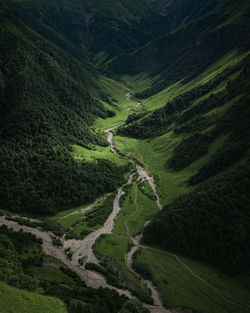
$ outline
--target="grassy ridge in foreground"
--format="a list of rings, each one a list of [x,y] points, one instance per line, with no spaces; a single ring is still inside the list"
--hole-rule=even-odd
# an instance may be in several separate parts
[[[250,311],[234,302],[231,302],[229,297],[227,301],[222,295],[223,292],[239,299],[244,303],[247,303],[248,299],[248,293],[240,284],[237,278],[231,278],[220,273],[217,269],[183,257],[180,259],[196,274],[197,274],[214,286],[218,290],[216,291],[193,275],[171,254],[163,251],[154,251],[149,249],[145,249],[136,255],[136,259],[143,267],[146,263],[157,285],[161,290],[166,306],[174,307],[179,306],[192,308],[205,313],[246,313]]]
[[[62,301],[57,298],[46,296],[44,296],[30,292],[22,290],[17,289],[9,286],[2,282],[0,282],[0,312],[9,313],[13,313],[18,311],[18,313],[67,313],[67,311],[62,302]]]

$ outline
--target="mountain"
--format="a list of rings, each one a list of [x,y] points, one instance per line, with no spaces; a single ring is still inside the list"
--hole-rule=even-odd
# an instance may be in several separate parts
[[[220,5],[213,10],[183,27],[167,34],[151,42],[132,53],[133,54],[122,55],[105,64],[104,71],[108,74],[113,76],[116,72],[116,77],[126,74],[135,75],[142,72],[152,80],[151,86],[137,94],[138,97],[145,98],[160,91],[170,85],[178,81],[188,82],[214,63],[214,62],[236,48],[240,52],[248,51],[250,46],[249,37],[249,1],[243,1],[240,6],[233,1],[222,1]]]
[[[136,94],[138,97],[147,98],[147,109],[142,114],[128,118],[127,123],[118,130],[119,135],[147,140],[153,148],[153,154],[163,157],[162,172],[155,175],[160,175],[159,186],[162,196],[167,199],[164,210],[156,215],[144,232],[144,243],[149,244],[160,245],[166,249],[178,252],[217,266],[232,273],[236,273],[248,270],[250,259],[248,246],[250,237],[249,228],[250,216],[249,212],[250,200],[248,193],[249,187],[249,126],[250,121],[249,102],[250,73],[249,44],[249,2],[243,2],[239,8],[233,1],[226,1],[209,15],[195,21],[174,32],[152,42],[137,51],[126,59],[118,58],[108,64],[107,68],[114,70],[117,66],[122,70],[123,65],[131,75],[146,72],[141,80],[150,76],[154,82],[151,87]],[[175,190],[171,192],[163,187],[171,178],[174,182]],[[158,109],[153,108],[159,98],[162,103]],[[175,94],[164,104],[164,98],[170,97],[169,93]]]
[[[156,311],[218,313],[249,313],[250,216],[249,177],[250,125],[249,96],[250,80],[249,1],[220,0],[74,0],[52,1],[42,0],[20,1],[0,0],[0,278],[0,310],[10,313],[18,307],[18,312],[119,313],[145,313]]]
[[[53,212],[59,208],[67,207],[92,200],[104,192],[111,191],[122,178],[114,169],[112,163],[103,161],[96,164],[83,163],[75,162],[71,153],[71,144],[77,144],[85,147],[90,143],[104,146],[108,144],[105,139],[91,130],[90,126],[96,117],[106,117],[114,114],[101,105],[101,99],[109,101],[109,95],[97,85],[98,74],[86,68],[77,60],[37,34],[17,19],[1,12],[1,55],[0,76],[1,94],[0,107],[1,165],[0,202],[2,207],[17,211],[35,212],[45,214]],[[97,180],[102,184],[95,184],[96,174],[102,172]],[[93,185],[92,194],[88,191],[89,185]]]
[[[95,65],[101,69],[104,62],[109,60],[118,55],[131,52],[153,39],[173,30],[210,10],[217,5],[218,0],[203,1],[203,0],[174,2],[164,0],[152,1],[134,0],[103,0],[73,1],[66,0],[64,1],[26,1],[22,2],[16,1],[6,1],[2,2],[5,10],[17,16],[25,23],[34,29],[48,39],[51,40],[77,57],[86,61],[87,56]]]

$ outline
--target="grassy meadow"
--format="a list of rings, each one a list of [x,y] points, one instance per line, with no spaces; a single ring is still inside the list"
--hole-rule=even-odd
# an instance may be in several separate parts
[[[11,287],[0,281],[0,304],[1,312],[6,313],[35,313],[33,312],[40,313],[67,313],[66,308],[60,299],[52,297],[45,296]]]
[[[247,313],[249,310],[236,303],[227,296],[222,296],[222,291],[226,294],[234,296],[244,303],[249,302],[247,292],[239,283],[236,278],[231,278],[223,274],[216,269],[185,257],[181,257],[181,260],[196,274],[210,283],[218,289],[218,291],[215,290],[195,276],[188,270],[171,254],[163,251],[162,252],[149,249],[143,249],[137,255],[137,259],[141,264],[146,264],[152,274],[157,285],[160,288],[166,307],[174,307],[178,306],[183,307],[188,307],[206,313]]]

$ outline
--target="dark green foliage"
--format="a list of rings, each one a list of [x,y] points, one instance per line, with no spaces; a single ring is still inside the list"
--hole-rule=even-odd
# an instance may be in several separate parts
[[[141,301],[148,304],[152,305],[154,303],[150,293],[149,292],[147,293],[144,291],[140,289],[141,290],[137,289],[139,290],[135,289],[132,289],[134,290],[130,290],[132,294],[136,297]]]
[[[15,287],[32,291],[36,290],[38,286],[38,282],[30,276],[26,274],[27,269],[31,264],[41,266],[43,259],[43,254],[41,250],[40,245],[41,241],[37,239],[34,235],[26,233],[19,232],[15,233],[9,230],[5,226],[1,226],[0,229],[0,279],[5,282]]]
[[[204,166],[200,168],[198,172],[189,179],[189,183],[193,185],[202,182],[208,178],[217,174],[229,167],[244,157],[247,153],[250,147],[250,140],[249,142],[250,134],[249,126],[250,122],[250,109],[249,107],[250,99],[249,95],[246,95],[236,101],[235,105],[219,120],[217,126],[213,132],[218,135],[221,134],[230,133],[229,137],[228,137],[223,146],[219,148],[213,156]]]
[[[250,241],[250,211],[249,213],[250,201],[249,193],[250,187],[250,168],[247,166],[242,166],[230,171],[228,174],[222,174],[203,183],[192,192],[177,199],[170,204],[161,212],[157,215],[146,229],[144,233],[144,242],[159,244],[165,248],[174,251],[192,256],[206,262],[215,264],[223,270],[229,271],[233,273],[244,271],[249,267],[250,261],[250,253],[249,249]]]
[[[136,300],[132,299],[130,300],[129,300],[123,305],[121,311],[120,309],[119,313],[148,313],[149,311],[145,308],[142,307]]]
[[[146,98],[158,92],[177,81],[181,80],[185,83],[191,80],[200,74],[218,59],[223,56],[228,52],[236,48],[240,50],[248,50],[250,45],[249,38],[249,3],[245,1],[241,8],[242,11],[238,12],[239,8],[235,4],[234,0],[225,1],[209,14],[199,19],[180,28],[176,32],[171,32],[153,41],[129,55],[123,55],[115,58],[105,66],[106,72],[122,74],[126,73],[131,74],[137,74],[143,72],[147,73],[149,77],[157,77],[151,87],[138,94],[141,98]],[[236,14],[238,18],[233,20]],[[224,13],[228,10],[230,14]]]
[[[35,228],[40,228],[46,231],[49,231],[60,237],[64,234],[63,229],[61,225],[53,221],[48,220],[39,222],[40,221],[31,221],[28,219],[20,217],[13,217],[10,216],[5,218],[12,221],[16,221],[19,225],[23,225]]]
[[[11,278],[19,273],[22,269],[20,261],[18,259],[17,254],[11,241],[6,235],[1,232],[0,239],[0,269],[1,267],[0,274],[0,279],[3,281],[8,282]]]
[[[169,160],[167,165],[175,170],[179,170],[184,168],[208,152],[208,145],[211,140],[208,135],[200,133],[196,133],[188,138],[184,138],[177,146],[174,150],[174,154],[172,158]]]
[[[152,138],[163,134],[174,121],[177,121],[178,125],[182,124],[192,119],[195,115],[207,112],[216,107],[221,106],[235,97],[247,91],[249,81],[248,72],[249,57],[246,57],[242,62],[232,67],[228,68],[210,80],[205,84],[194,88],[189,91],[182,94],[167,103],[164,107],[154,111],[154,112],[143,117],[134,123],[132,121],[118,130],[118,133],[133,137],[144,138]],[[215,95],[213,93],[206,99],[199,102],[195,105],[192,105],[193,102],[211,91],[221,82],[234,72],[236,72],[244,67],[240,76],[227,86],[229,87]],[[177,133],[184,131],[186,127],[193,130],[198,127],[197,122],[192,120],[189,125],[181,126],[175,130]],[[198,115],[199,122],[206,120],[207,125],[211,125],[212,121],[212,118],[208,119]],[[203,130],[204,126],[203,122],[199,129]]]
[[[208,128],[216,124],[217,119],[216,115],[212,114],[208,115],[210,116],[203,116],[199,115],[192,118],[181,125],[176,127],[174,130],[174,131],[176,134],[193,133],[204,131]],[[180,122],[181,116],[178,121],[178,125],[179,123],[182,124]]]
[[[102,194],[112,191],[118,185],[123,183],[122,174],[127,169],[118,167],[104,160],[93,164],[87,163],[80,163],[74,160],[71,154],[71,144],[77,144],[85,146],[91,143],[102,145],[107,145],[104,138],[90,130],[89,126],[97,116],[104,117],[110,116],[111,112],[107,111],[97,99],[101,97],[103,92],[96,84],[96,78],[92,73],[85,69],[81,63],[30,30],[19,21],[12,17],[1,14],[0,19],[1,28],[0,35],[1,48],[0,57],[0,80],[3,87],[0,103],[0,136],[1,140],[0,159],[1,174],[0,189],[0,207],[16,211],[23,211],[41,214],[54,214],[57,210],[92,201]]]
[[[135,252],[133,256],[133,267],[137,273],[139,273],[144,279],[152,281],[154,280],[153,275],[148,264],[142,263],[138,260],[139,255],[141,254],[141,250],[139,250]]]
[[[109,60],[115,56],[133,51],[150,40],[176,28],[204,13],[208,10],[212,8],[217,4],[217,0],[202,0],[194,3],[190,0],[180,1],[169,4],[167,10],[164,9],[165,1],[150,2],[146,2],[139,0],[123,0],[119,1],[113,0],[71,1],[69,0],[63,1],[56,0],[52,2],[46,1],[24,1],[19,2],[5,1],[0,1],[0,8],[16,16],[33,29],[65,50],[85,62],[92,57],[92,53],[97,54],[102,52],[102,56],[99,63],[97,57],[97,65],[101,67],[104,62]]]
[[[59,297],[66,305],[69,313],[101,313],[99,312],[115,313],[119,312],[128,299],[124,296],[120,297],[116,291],[105,289],[94,289],[86,287],[85,283],[81,281],[77,275],[69,269],[65,267],[60,267],[60,269],[55,268],[55,278],[57,271],[61,271],[71,279],[61,283],[52,277],[35,279],[34,274],[35,276],[34,265],[38,267],[42,266],[41,257],[43,254],[40,245],[41,241],[36,239],[34,235],[22,232],[12,232],[5,226],[1,226],[0,231],[0,279],[13,286],[19,288],[42,293],[43,294]],[[27,255],[27,251],[32,252],[33,246],[37,249],[31,256],[34,260],[29,263],[25,263],[23,257]]]
[[[96,271],[102,274],[106,277],[108,283],[118,288],[122,288],[122,285],[120,281],[118,272],[116,271],[109,265],[105,262],[99,265],[92,263],[87,263],[85,266],[85,268],[91,270]]]
[[[43,240],[36,238],[36,236],[30,233],[26,233],[21,231],[19,232],[14,232],[10,230],[4,225],[0,227],[0,234],[2,234],[6,235],[13,245],[18,254],[20,254],[26,250],[26,248],[35,244],[40,246]],[[43,255],[43,254],[44,253],[40,254]]]
[[[102,288],[98,289],[86,288],[84,284],[81,282],[77,276],[74,279],[74,273],[70,274],[70,270],[65,271],[63,268],[63,272],[73,278],[74,282],[72,285],[66,284],[59,284],[55,282],[51,282],[47,287],[44,294],[56,296],[60,298],[66,303],[69,313],[76,313],[89,312],[93,313],[106,312],[110,312],[117,313],[121,307],[127,300],[124,296],[120,297],[117,292]]]
[[[58,246],[62,246],[62,243],[60,239],[54,237],[52,238],[53,242],[53,245]]]
[[[178,130],[195,127],[194,123],[199,120],[203,129],[207,128],[202,123],[202,115],[217,107],[232,101],[230,108],[217,118],[212,114],[212,119],[217,123],[207,132],[189,136],[176,146],[174,153],[168,164],[177,170],[183,168],[206,152],[210,142],[222,135],[226,135],[226,140],[204,165],[189,179],[189,183],[197,186],[193,191],[176,199],[159,213],[145,230],[144,239],[147,243],[159,244],[167,249],[188,255],[206,262],[214,264],[227,271],[234,273],[245,271],[250,263],[250,254],[248,249],[250,242],[250,214],[249,209],[250,205],[249,190],[250,164],[248,155],[250,138],[249,126],[250,122],[250,115],[249,106],[250,100],[248,92],[249,88],[249,65],[246,65],[236,79],[229,81],[225,89],[192,106],[176,118]]]
[[[98,206],[93,210],[90,211],[85,214],[85,221],[87,222],[87,226],[90,227],[92,227],[98,225],[103,225],[112,211],[113,209],[113,203],[115,196],[114,194],[113,194],[106,199],[105,199],[103,204]]]
[[[147,114],[145,113],[138,113],[136,114],[129,114],[126,121],[126,124],[129,124],[138,120],[142,118]]]

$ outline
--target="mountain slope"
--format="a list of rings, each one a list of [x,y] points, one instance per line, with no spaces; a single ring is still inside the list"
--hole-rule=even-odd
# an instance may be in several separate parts
[[[150,165],[154,168],[161,167],[156,173],[160,190],[167,204],[162,212],[158,214],[144,231],[144,239],[145,243],[160,245],[166,249],[185,254],[216,265],[225,270],[235,273],[248,270],[250,260],[249,247],[250,241],[249,224],[250,220],[249,205],[250,207],[249,188],[249,167],[250,135],[249,131],[250,115],[249,108],[250,66],[249,55],[239,62],[235,59],[235,64],[226,67],[223,71],[216,74],[209,74],[207,82],[179,95],[158,110],[128,119],[127,123],[119,130],[119,134],[136,138],[145,139],[144,144],[153,148],[153,154],[157,158],[151,157],[151,162],[158,162],[162,165]],[[142,154],[146,163],[149,156]]]
[[[4,1],[3,7],[11,13],[17,16],[24,22],[44,36],[81,59],[83,59],[90,53],[96,66],[102,68],[102,63],[109,60],[114,57],[124,53],[129,53],[151,40],[186,23],[214,7],[218,1],[214,0],[206,1],[202,0],[194,1],[186,1],[171,2],[163,0],[154,1],[132,0],[109,0],[73,1],[55,1],[51,2],[45,1]]]
[[[111,163],[104,161],[94,164],[75,162],[70,153],[72,143],[87,147],[89,143],[107,146],[105,139],[90,130],[90,125],[97,116],[105,117],[114,114],[104,108],[99,99],[109,101],[107,94],[96,83],[97,77],[95,73],[88,70],[78,61],[32,31],[15,18],[5,14],[1,14],[1,56],[0,74],[1,94],[0,108],[1,116],[0,122],[1,150],[1,171],[0,204],[2,208],[21,211],[31,211],[44,214],[55,210],[95,199],[98,195],[111,190],[122,181],[121,175],[117,173]],[[89,185],[93,186],[91,194],[89,191]]]
[[[245,270],[249,263],[249,256],[247,247],[249,243],[249,197],[248,193],[249,175],[249,124],[250,120],[249,103],[249,57],[236,67],[243,69],[238,71],[229,77],[225,76],[221,83],[223,87],[216,91],[217,85],[208,90],[205,85],[194,89],[177,97],[162,108],[137,120],[133,120],[120,130],[120,134],[147,139],[144,144],[150,140],[156,159],[151,157],[151,162],[163,162],[160,170],[156,172],[159,186],[162,196],[168,204],[164,209],[145,230],[145,241],[157,244],[161,243],[164,247],[188,254],[217,264],[232,271]],[[185,191],[187,194],[179,198]],[[158,167],[154,164],[152,168]],[[220,250],[216,244],[220,245]]]
[[[140,153],[158,180],[158,185],[165,207],[152,221],[144,231],[144,241],[148,244],[160,245],[164,248],[191,256],[216,265],[222,269],[235,273],[248,270],[250,262],[249,246],[250,242],[249,224],[250,220],[249,210],[250,202],[248,193],[249,187],[249,164],[250,138],[249,127],[250,121],[249,102],[250,74],[249,51],[250,47],[249,36],[249,2],[243,1],[240,6],[230,0],[224,2],[213,12],[189,24],[150,43],[128,56],[121,56],[106,64],[106,70],[116,71],[131,84],[142,78],[141,86],[148,76],[154,84],[146,90],[135,94],[139,97],[146,98],[151,94],[149,104],[142,104],[141,114],[129,116],[126,124],[119,128],[120,142],[130,142],[141,147]],[[162,100],[161,108],[154,110],[154,102]],[[164,97],[169,98],[168,93],[174,93],[164,106]],[[165,87],[167,91],[151,96]],[[125,73],[138,74],[131,78]]]
[[[173,32],[167,34],[147,44],[130,55],[122,55],[105,64],[104,70],[111,75],[117,72],[118,77],[125,74],[134,75],[139,73],[143,73],[152,79],[152,85],[147,89],[137,94],[138,97],[145,98],[160,91],[170,85],[178,81],[187,82],[198,75],[220,58],[231,51],[235,49],[241,52],[248,50],[250,45],[249,40],[249,17],[250,7],[248,1],[243,1],[239,7],[234,1],[228,0],[221,3],[215,10],[204,16]]]
[[[27,312],[33,313],[34,311],[38,313],[66,313],[66,309],[65,309],[63,304],[59,299],[41,295],[18,289],[11,287],[7,285],[2,282],[0,282],[1,297],[0,304],[1,309],[5,311],[3,312],[9,313],[13,312],[18,307],[19,313],[29,313]]]

